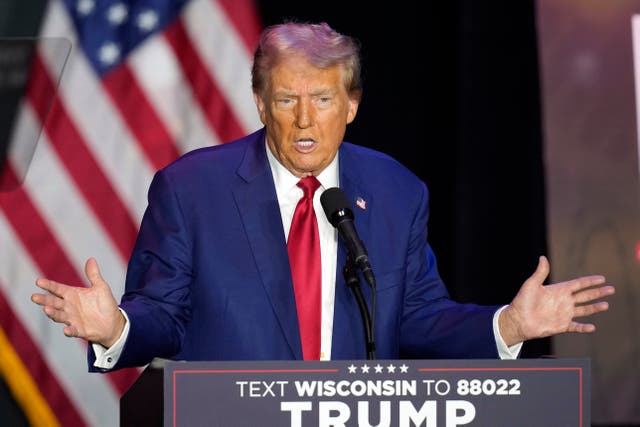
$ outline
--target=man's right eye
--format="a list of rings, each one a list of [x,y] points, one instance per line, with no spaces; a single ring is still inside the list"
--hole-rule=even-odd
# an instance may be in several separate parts
[[[294,101],[290,98],[282,98],[276,100],[276,104],[283,107],[292,105]]]

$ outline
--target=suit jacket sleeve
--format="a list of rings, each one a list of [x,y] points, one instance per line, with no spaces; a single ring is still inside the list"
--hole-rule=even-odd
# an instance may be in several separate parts
[[[191,248],[187,226],[171,183],[166,174],[161,170],[155,175],[148,193],[149,203],[143,219],[134,251],[128,265],[126,291],[120,305],[126,312],[130,320],[130,329],[125,346],[117,363],[112,369],[117,369],[127,366],[143,366],[155,357],[169,358],[180,350],[186,324],[191,316],[189,307],[191,274]],[[89,370],[98,370],[93,367],[93,352],[89,345]]]
[[[429,200],[426,186],[421,181],[417,207],[411,221],[406,262],[406,283],[400,335],[401,356],[408,358],[493,358],[498,357],[497,349],[492,327],[493,316],[498,307],[456,303],[451,299],[437,269],[436,258],[427,238],[427,223],[429,215]]]

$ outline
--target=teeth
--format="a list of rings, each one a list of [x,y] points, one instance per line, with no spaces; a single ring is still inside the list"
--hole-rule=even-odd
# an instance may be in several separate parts
[[[313,144],[313,140],[301,140],[296,142],[298,143],[296,144],[307,147],[312,145]]]

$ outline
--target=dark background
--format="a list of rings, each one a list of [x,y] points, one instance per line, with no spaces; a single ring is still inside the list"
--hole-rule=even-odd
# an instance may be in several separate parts
[[[431,192],[430,240],[438,258],[440,272],[454,298],[460,301],[487,304],[508,303],[526,278],[534,271],[539,255],[547,254],[541,124],[535,6],[535,1],[481,2],[470,0],[453,0],[442,2],[387,2],[377,5],[373,2],[314,2],[262,0],[257,2],[263,25],[275,24],[286,18],[309,21],[325,21],[339,31],[355,37],[362,43],[364,92],[357,118],[347,130],[346,140],[383,151],[397,158],[425,181]],[[25,1],[0,0],[0,25],[5,36],[35,35],[44,0]],[[538,357],[552,354],[550,339],[525,342],[522,357]],[[13,420],[4,385],[0,380],[0,411]],[[16,417],[12,425],[20,425]]]

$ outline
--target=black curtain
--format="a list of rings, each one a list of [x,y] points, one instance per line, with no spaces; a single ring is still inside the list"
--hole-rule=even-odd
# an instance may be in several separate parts
[[[431,193],[430,240],[436,252],[440,272],[452,296],[459,301],[486,304],[508,303],[524,281],[535,269],[539,255],[546,254],[546,237],[542,143],[535,9],[535,1],[504,2],[450,1],[400,7],[375,6],[371,3],[271,1],[258,2],[264,26],[292,18],[305,21],[325,21],[338,30],[356,37],[362,42],[364,93],[358,116],[347,130],[346,140],[383,151],[397,158],[426,182]],[[550,339],[528,341],[523,349],[522,357],[537,357],[551,354]]]

